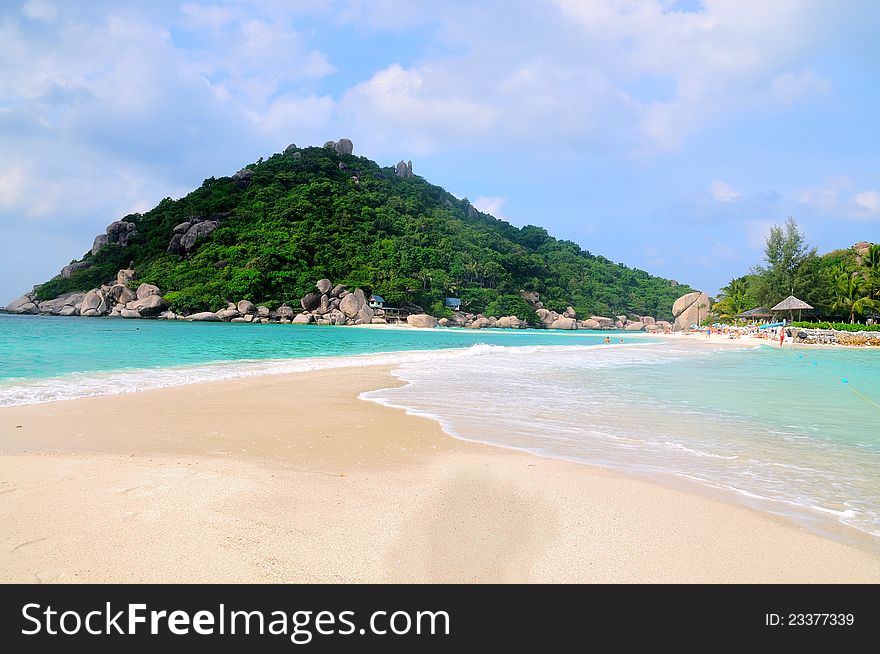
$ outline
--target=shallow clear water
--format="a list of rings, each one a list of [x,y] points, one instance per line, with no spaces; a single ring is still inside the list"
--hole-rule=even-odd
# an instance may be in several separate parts
[[[408,385],[366,393],[365,398],[437,418],[449,432],[466,439],[519,448],[669,480],[680,479],[710,487],[751,506],[792,518],[816,531],[840,537],[840,525],[857,530],[880,546],[880,352],[833,349],[784,349],[748,346],[740,350],[701,350],[668,343],[656,344],[567,348],[487,350],[462,361],[405,362],[396,374]]]
[[[513,347],[563,343],[598,344],[606,334],[537,330],[436,330],[347,328],[268,324],[247,324],[25,316],[0,314],[0,407],[146,389],[214,379],[330,367],[370,364],[385,361],[392,363],[425,356],[423,352],[455,348],[459,349],[481,344],[502,344]]]
[[[437,418],[452,435],[667,479],[704,485],[758,508],[792,518],[812,529],[840,537],[840,525],[880,545],[880,351],[833,349],[784,349],[746,344],[738,350],[684,347],[674,341],[656,341],[615,333],[612,347],[601,343],[607,334],[536,331],[388,330],[321,327],[0,316],[0,407],[146,389],[214,379],[391,362],[408,385],[364,394],[369,399]]]

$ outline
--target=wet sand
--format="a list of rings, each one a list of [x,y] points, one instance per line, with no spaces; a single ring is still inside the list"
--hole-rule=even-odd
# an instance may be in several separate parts
[[[787,521],[717,499],[584,465],[456,440],[444,434],[435,422],[357,399],[362,391],[400,384],[385,366],[230,380],[121,395],[0,409],[0,581],[15,582],[880,582],[880,555],[815,535]]]

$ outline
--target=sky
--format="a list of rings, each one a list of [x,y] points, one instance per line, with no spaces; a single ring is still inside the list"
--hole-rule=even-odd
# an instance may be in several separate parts
[[[416,173],[513,225],[535,224],[592,252],[713,293],[760,261],[768,228],[792,215],[820,252],[880,239],[880,4],[874,0],[446,0],[228,0],[223,2],[0,0],[0,305],[51,277],[90,248],[94,236],[127,213],[147,211],[165,197],[180,198],[208,177],[227,175],[292,143],[302,146],[348,137],[356,152],[387,166],[411,158]]]

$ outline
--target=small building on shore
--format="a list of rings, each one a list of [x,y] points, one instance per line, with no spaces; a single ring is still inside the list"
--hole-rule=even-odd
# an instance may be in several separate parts
[[[814,309],[814,307],[792,295],[781,302],[773,307],[772,307],[771,311],[776,312],[788,312],[790,321],[793,321],[794,317],[794,311],[798,311],[799,319],[803,318],[801,313],[805,310],[809,311]]]
[[[450,297],[446,297],[444,303],[444,305],[448,308],[454,311],[459,311],[461,307],[462,302],[460,298]]]
[[[384,308],[385,300],[380,296],[376,294],[372,294],[369,301],[369,306],[374,309],[380,309]]]
[[[774,316],[771,310],[764,307],[758,307],[740,313],[735,315],[735,319],[744,320],[748,322],[756,322],[764,320],[769,320]]]

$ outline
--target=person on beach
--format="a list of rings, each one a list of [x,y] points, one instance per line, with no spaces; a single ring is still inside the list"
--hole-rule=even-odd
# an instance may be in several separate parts
[[[610,337],[605,336],[604,343],[609,344],[611,343]]]

